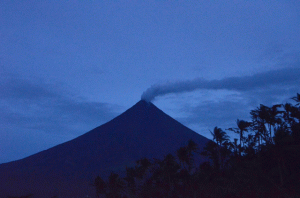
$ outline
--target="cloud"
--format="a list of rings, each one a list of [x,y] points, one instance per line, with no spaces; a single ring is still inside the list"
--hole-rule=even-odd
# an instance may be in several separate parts
[[[239,119],[250,120],[250,114],[249,102],[241,100],[236,101],[232,101],[230,96],[227,100],[213,101],[203,101],[192,107],[190,106],[186,106],[181,110],[188,116],[176,118],[179,121],[192,129],[209,138],[212,138],[209,130],[212,130],[216,126],[220,127],[225,130],[231,127],[236,127],[236,120]]]
[[[176,119],[177,120],[195,131],[209,138],[213,138],[208,130],[213,130],[214,127],[217,126],[223,129],[227,129],[232,127],[236,127],[236,120],[239,119],[251,121],[250,111],[256,109],[261,104],[269,106],[276,104],[282,104],[287,102],[292,103],[291,97],[295,96],[298,91],[299,93],[299,86],[292,86],[292,88],[283,86],[279,88],[275,87],[268,89],[252,90],[240,93],[232,91],[222,91],[222,94],[219,90],[211,91],[197,91],[192,94],[183,94],[179,96],[176,96],[176,101],[184,95],[188,95],[189,100],[180,100],[180,104],[177,104],[181,107],[177,114]],[[230,136],[235,137],[234,133],[228,132]],[[175,97],[171,97],[170,101],[175,100]],[[196,97],[192,98],[194,94]]]
[[[13,130],[33,129],[43,131],[49,133],[71,133],[76,134],[85,132],[111,119],[117,115],[118,106],[112,104],[97,102],[91,102],[74,96],[69,92],[60,86],[36,81],[18,78],[10,76],[1,80],[0,107],[0,124],[7,129]]]
[[[148,101],[153,101],[156,97],[165,95],[173,93],[182,93],[189,92],[197,90],[227,90],[240,91],[240,92],[258,89],[263,89],[270,88],[276,86],[294,86],[299,84],[300,80],[300,67],[288,67],[290,68],[285,68],[259,73],[249,76],[232,77],[226,78],[219,80],[207,80],[199,78],[192,80],[181,81],[175,82],[169,82],[162,84],[157,84],[153,85],[149,88],[142,94],[141,99]]]
[[[38,84],[37,82],[33,82],[28,80],[17,78],[10,76],[1,79],[0,89],[1,89],[0,95],[0,99],[6,99],[4,100],[11,99],[18,99],[27,100],[25,99],[33,100],[37,100],[45,98],[50,98],[57,97],[57,93],[50,89],[49,85],[43,84]]]
[[[275,43],[271,44],[268,46],[266,48],[257,58],[258,63],[263,64],[265,68],[266,67],[275,67],[273,66],[280,68],[285,67],[289,65],[294,65],[300,62],[300,52],[296,50],[291,48],[291,47],[281,43]]]
[[[200,127],[214,126],[221,125],[229,127],[236,119],[245,119],[249,118],[249,112],[247,112],[248,108],[249,108],[248,104],[241,101],[235,101],[226,100],[222,101],[204,101],[198,104],[194,107],[188,108],[183,109],[189,116],[180,119],[184,122],[188,124],[198,123]]]

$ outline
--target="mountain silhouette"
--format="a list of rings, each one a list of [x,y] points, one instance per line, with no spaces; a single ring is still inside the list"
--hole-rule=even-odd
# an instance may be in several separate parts
[[[191,130],[169,116],[152,104],[152,103],[141,100],[122,114],[108,122],[72,140],[17,161],[6,163],[0,165],[0,197],[17,196],[33,194],[33,197],[87,197],[85,196],[95,197],[95,191],[92,185],[95,176],[100,175],[105,178],[113,171],[120,174],[124,173],[126,167],[134,166],[136,160],[146,157],[150,159],[155,158],[163,158],[167,153],[174,153],[179,147],[187,145],[190,139],[197,143],[200,149],[207,143],[208,139]],[[200,161],[205,159],[200,157]]]

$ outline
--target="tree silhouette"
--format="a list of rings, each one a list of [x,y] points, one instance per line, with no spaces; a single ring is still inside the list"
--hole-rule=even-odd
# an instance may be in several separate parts
[[[33,196],[33,194],[27,194],[29,195],[19,196],[8,196],[8,198],[29,198]]]
[[[238,128],[230,128],[226,130],[233,131],[235,133],[239,134],[240,138],[239,150],[239,154],[241,157],[241,153],[243,149],[242,141],[244,141],[244,132],[248,131],[248,129],[251,125],[253,123],[242,120],[237,119],[236,123],[237,123]]]
[[[297,102],[296,106],[299,106],[300,104],[300,94],[298,93],[297,92],[297,96],[291,98],[296,102]]]
[[[188,170],[189,172],[192,168],[192,165],[194,161],[193,154],[194,156],[194,152],[196,152],[198,148],[197,149],[197,145],[194,141],[190,140],[189,139],[188,145],[184,147],[180,147],[177,151],[177,156],[182,166]]]
[[[275,129],[276,124],[280,124],[281,123],[281,119],[277,116],[282,113],[284,112],[282,111],[278,111],[278,107],[279,108],[283,106],[280,104],[276,104],[278,105],[274,105],[270,108],[269,109],[269,120],[268,118],[269,123],[269,127],[270,137],[272,137],[272,126],[274,130],[274,127]]]
[[[218,144],[214,143],[216,142],[210,141],[203,147],[203,152],[202,150],[201,155],[208,157],[212,162],[215,169],[219,169],[220,167],[220,163],[218,149]]]
[[[185,165],[190,165],[190,160],[188,152],[188,149],[185,147],[180,147],[177,151],[177,156],[181,164],[181,165],[185,167]]]
[[[105,194],[106,192],[106,186],[107,188],[106,184],[103,179],[99,176],[97,176],[94,181],[93,187],[94,186],[96,190],[96,194],[98,198],[99,198],[101,194]]]
[[[122,196],[122,192],[125,187],[125,185],[124,181],[120,178],[118,174],[114,173],[111,173],[108,179],[107,189],[106,196],[108,198],[121,198]]]
[[[211,130],[210,133],[212,134],[213,138],[213,140],[216,140],[216,142],[219,146],[223,145],[221,144],[230,138],[229,137],[221,128],[215,127],[212,133]]]
[[[131,167],[126,167],[126,177],[123,179],[127,182],[128,194],[132,196],[130,197],[134,197],[135,196],[137,192],[136,181],[137,173],[135,168]]]
[[[237,119],[237,125],[239,129],[240,139],[240,145],[242,145],[242,143],[241,143],[244,138],[243,134],[245,133],[243,132],[247,132],[249,127],[251,126],[251,123],[246,121]]]
[[[220,128],[216,127],[215,127],[212,133],[211,131],[210,131],[213,137],[213,140],[215,140],[218,146],[217,148],[218,156],[218,162],[219,160],[218,165],[222,167],[223,167],[222,159],[221,155],[221,151],[222,145],[225,141],[229,140],[229,136],[226,134],[227,133]]]
[[[283,106],[284,110],[283,112],[283,116],[284,122],[290,126],[291,126],[292,123],[296,121],[293,118],[292,114],[295,110],[295,107],[291,106],[293,105],[289,103],[285,103]]]

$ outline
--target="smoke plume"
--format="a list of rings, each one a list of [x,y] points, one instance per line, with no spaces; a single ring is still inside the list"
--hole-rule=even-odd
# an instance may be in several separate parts
[[[155,84],[151,86],[142,94],[141,99],[149,102],[154,100],[158,96],[163,96],[167,94],[174,93],[181,93],[204,89],[211,90],[218,90],[222,89],[240,91],[246,91],[260,88],[264,88],[272,86],[294,85],[296,81],[299,82],[300,68],[284,68],[282,69],[276,70],[255,74],[251,76],[233,77],[226,78],[219,80],[206,80],[201,78],[197,78],[192,80],[181,81],[175,82],[169,82],[162,84]]]

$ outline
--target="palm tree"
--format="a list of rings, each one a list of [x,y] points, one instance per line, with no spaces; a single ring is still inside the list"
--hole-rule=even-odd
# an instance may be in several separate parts
[[[238,143],[238,139],[236,138],[234,138],[234,144],[233,142],[234,152],[235,156],[237,156],[237,151],[238,145],[237,141]]]
[[[207,157],[212,161],[215,168],[218,169],[219,169],[220,165],[219,167],[218,149],[219,146],[213,141],[208,141],[204,147],[203,148],[201,153],[200,154]]]
[[[298,93],[297,92],[297,96],[290,98],[297,102],[296,106],[299,106],[300,104],[300,94]]]
[[[278,169],[280,180],[281,185],[283,185],[284,181],[284,172],[286,172],[285,163],[285,156],[289,154],[293,149],[295,147],[291,146],[292,138],[286,126],[287,125],[281,125],[275,129],[274,138],[274,142],[275,144],[273,149],[272,150],[273,157],[277,159]]]
[[[281,104],[277,104],[272,106],[271,108],[261,104],[259,109],[258,110],[258,115],[261,120],[268,125],[269,135],[269,143],[272,142],[272,127],[274,128],[277,123],[278,125],[281,121],[280,117],[279,119],[277,115],[283,113],[283,111],[278,111],[278,108],[282,106]]]
[[[255,139],[255,135],[249,134],[245,141],[246,142],[245,155],[249,158],[254,157],[256,152],[255,151],[255,146],[256,144]]]
[[[294,120],[291,115],[293,111],[293,106],[289,103],[287,103],[283,105],[284,110],[283,115],[283,117],[286,123],[290,123],[289,124],[294,121]]]
[[[123,179],[126,181],[127,185],[128,193],[132,196],[130,197],[134,197],[136,194],[136,182],[137,172],[135,168],[131,167],[126,167],[126,177]]]
[[[220,147],[224,141],[229,140],[229,136],[220,128],[219,128],[216,126],[213,131],[213,132],[210,131],[211,135],[212,133],[213,138],[213,140],[216,140],[216,142]]]
[[[248,131],[248,127],[252,126],[251,125],[251,122],[249,122],[242,120],[237,119],[237,125],[239,129],[240,139],[240,144],[241,146],[241,141],[244,139],[243,134],[244,132]]]
[[[93,186],[95,187],[97,196],[99,198],[100,196],[100,194],[105,194],[106,192],[106,188],[107,186],[103,179],[99,176],[98,175],[95,179]]]
[[[216,126],[213,131],[213,132],[210,131],[213,137],[213,140],[216,140],[216,142],[218,146],[217,150],[218,152],[218,156],[219,164],[220,164],[222,168],[223,166],[221,158],[221,149],[222,145],[224,142],[229,140],[229,136],[220,128],[219,128]]]
[[[269,129],[270,137],[272,137],[272,130],[271,130],[273,126],[273,130],[274,129],[276,124],[280,124],[281,123],[281,119],[278,117],[278,113],[279,114],[283,113],[283,111],[278,111],[278,107],[279,108],[283,106],[280,104],[275,104],[277,105],[273,105],[270,109],[269,107],[269,120],[268,118],[269,124]]]
[[[251,122],[249,122],[242,120],[237,119],[237,125],[239,129],[240,139],[240,149],[239,154],[241,157],[242,142],[243,138],[244,140],[243,133],[247,131],[248,131],[248,127],[252,126],[251,125]]]
[[[194,152],[198,149],[197,145],[194,141],[190,140],[188,142],[187,148],[189,153],[192,154],[192,152]]]
[[[108,191],[106,197],[111,198],[121,198],[122,196],[122,191],[124,190],[125,186],[125,185],[124,181],[120,178],[118,174],[112,172],[109,177],[108,180]]]
[[[150,160],[146,158],[142,158],[144,159],[141,159],[137,161],[136,162],[138,166],[136,166],[136,173],[137,178],[142,179],[147,171],[148,169],[152,164]]]
[[[269,128],[269,137],[265,137],[267,142],[271,142],[271,127],[270,112],[271,112],[270,108],[264,105],[260,104],[260,108],[258,110],[258,116],[264,125],[267,124],[268,124]],[[263,134],[266,135],[268,134]]]
[[[177,156],[179,160],[181,165],[184,167],[185,167],[185,164],[189,165],[190,163],[190,161],[187,147],[180,147],[177,151]]]
[[[254,110],[251,110],[250,115],[251,113],[252,123],[252,130],[255,131],[255,140],[258,141],[259,146],[259,148],[262,142],[262,139],[266,141],[268,140],[268,135],[265,124],[266,123],[265,120],[266,115],[263,115],[266,113],[262,113],[262,109],[261,111],[262,104],[261,106],[261,107]]]
[[[155,164],[155,166],[152,171],[152,178],[151,176],[152,183],[156,184],[157,187],[160,192],[159,196],[164,197],[173,197],[171,193],[174,193],[177,176],[180,166],[177,162],[175,157],[171,154],[169,154],[165,156],[163,160],[160,160],[156,159]]]

